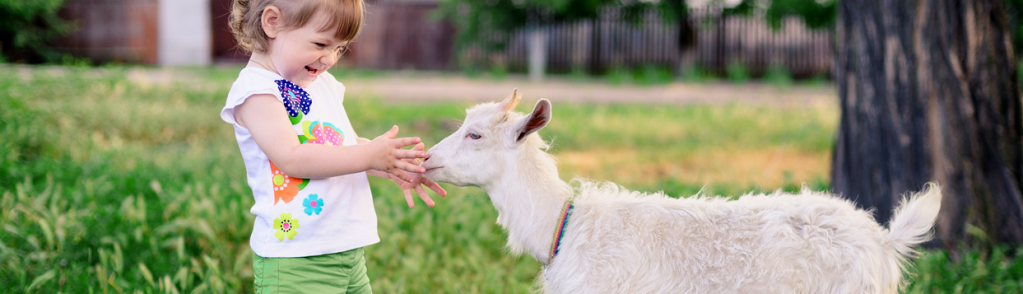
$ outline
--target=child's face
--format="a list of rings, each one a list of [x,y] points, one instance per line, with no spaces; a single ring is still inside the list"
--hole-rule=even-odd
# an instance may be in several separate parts
[[[297,29],[279,32],[276,37],[270,40],[270,58],[273,65],[281,76],[303,88],[308,86],[317,76],[331,67],[336,63],[340,50],[347,42],[334,37],[333,30],[319,31],[329,19],[323,12],[317,12],[305,25]]]

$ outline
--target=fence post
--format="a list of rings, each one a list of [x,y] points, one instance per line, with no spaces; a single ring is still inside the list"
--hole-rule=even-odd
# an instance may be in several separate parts
[[[529,32],[529,48],[528,52],[529,58],[529,75],[531,80],[535,82],[543,80],[544,76],[546,61],[546,33],[541,27],[533,27]]]

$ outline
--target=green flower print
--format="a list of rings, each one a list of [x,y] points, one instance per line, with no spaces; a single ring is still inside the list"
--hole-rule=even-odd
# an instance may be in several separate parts
[[[299,223],[297,219],[291,219],[291,213],[281,213],[280,218],[276,218],[274,222],[274,227],[277,231],[274,235],[280,240],[278,241],[283,241],[286,236],[288,240],[292,240],[297,234],[297,229],[299,229]]]

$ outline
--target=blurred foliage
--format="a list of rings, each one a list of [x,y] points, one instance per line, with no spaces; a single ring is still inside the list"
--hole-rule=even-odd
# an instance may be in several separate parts
[[[668,67],[658,66],[651,64],[646,64],[641,66],[636,73],[637,80],[637,84],[642,85],[654,85],[671,83],[674,79],[671,68]]]
[[[627,84],[638,85],[659,85],[671,83],[674,79],[671,69],[667,67],[659,66],[652,64],[645,64],[631,69],[620,67],[613,67],[605,73],[605,78],[608,83],[614,85],[623,85]]]
[[[733,83],[739,84],[744,83],[750,80],[750,76],[749,69],[743,64],[737,61],[731,61],[726,67],[726,75],[728,80]]]
[[[789,71],[781,64],[772,64],[767,70],[762,79],[765,82],[779,88],[787,88],[791,86],[794,82],[793,78]]]
[[[1023,0],[1005,0],[1006,9],[1009,19],[1009,25],[1012,32],[1012,37],[1014,50],[1017,60],[1023,60]],[[1023,68],[1017,68],[1017,71],[1023,71]],[[1023,80],[1023,74],[1021,74],[1019,79]]]
[[[605,74],[607,80],[609,84],[616,85],[621,85],[631,83],[633,78],[632,73],[628,70],[621,67],[611,67]]]
[[[43,62],[59,62],[62,55],[48,45],[52,39],[70,32],[73,26],[68,22],[61,20],[56,14],[66,0],[0,0],[0,55],[5,61],[34,63]]]
[[[780,28],[784,19],[790,16],[794,16],[802,18],[808,27],[816,29],[830,29],[833,25],[837,17],[836,12],[838,0],[772,0],[766,10],[766,18],[770,26],[775,29]],[[744,0],[745,3],[753,0]]]
[[[699,83],[709,81],[715,79],[716,77],[711,71],[698,64],[693,64],[695,65],[688,66],[681,69],[681,77],[683,82],[690,83]]]

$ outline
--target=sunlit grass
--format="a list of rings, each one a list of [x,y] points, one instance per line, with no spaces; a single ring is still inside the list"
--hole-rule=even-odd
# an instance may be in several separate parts
[[[247,211],[253,203],[231,126],[221,121],[218,114],[237,69],[186,69],[192,82],[158,83],[137,77],[140,72],[120,68],[35,70],[23,71],[0,68],[0,249],[0,283],[6,292],[65,293],[231,293],[252,291],[251,252],[247,244],[254,217]],[[837,109],[828,105],[791,108],[728,106],[577,105],[554,104],[554,121],[540,133],[554,144],[550,151],[560,157],[561,176],[567,180],[575,176],[614,181],[635,189],[684,196],[703,190],[712,194],[737,195],[750,190],[798,189],[802,182],[819,189],[827,188],[829,154],[837,121]],[[530,291],[541,265],[528,257],[511,256],[504,248],[506,234],[494,223],[496,213],[481,189],[445,186],[452,193],[431,209],[421,205],[409,210],[399,190],[387,180],[371,179],[382,242],[366,248],[369,274],[378,293],[522,293]],[[944,252],[926,252],[919,262],[911,293],[964,292],[1019,293],[1023,272],[1020,256],[965,254],[962,262],[949,261]],[[438,142],[458,126],[468,105],[456,103],[391,104],[374,97],[346,97],[346,108],[360,137],[375,137],[397,123],[403,136],[421,136],[428,145]]]

